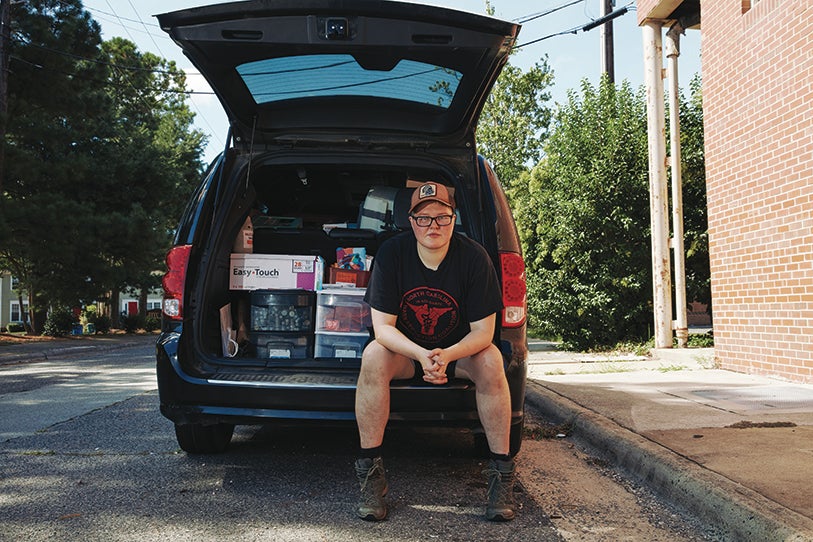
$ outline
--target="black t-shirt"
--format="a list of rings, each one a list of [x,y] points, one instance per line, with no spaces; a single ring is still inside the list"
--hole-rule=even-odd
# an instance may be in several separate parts
[[[445,348],[457,343],[470,332],[470,323],[480,320],[502,309],[501,290],[495,269],[486,251],[481,245],[462,235],[453,234],[448,253],[436,271],[425,267],[418,256],[417,242],[412,232],[404,232],[383,243],[377,252],[364,300],[374,309],[397,317],[396,327],[410,339],[425,348]]]

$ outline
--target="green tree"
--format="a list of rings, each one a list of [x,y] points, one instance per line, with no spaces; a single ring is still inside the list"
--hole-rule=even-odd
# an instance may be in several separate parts
[[[41,314],[50,304],[69,305],[72,301],[92,294],[92,285],[88,279],[92,262],[83,257],[74,240],[88,237],[91,231],[81,217],[86,209],[75,195],[82,187],[78,180],[85,171],[92,169],[86,148],[95,145],[96,119],[103,115],[109,103],[102,88],[89,82],[104,80],[105,67],[95,61],[101,40],[98,26],[81,7],[78,1],[32,1],[12,4],[10,43],[11,62],[5,147],[4,193],[0,199],[4,221],[0,236],[0,263],[20,280],[21,288],[28,293],[31,310]]]
[[[681,146],[684,213],[684,234],[686,253],[686,266],[687,298],[689,302],[698,301],[711,306],[710,270],[707,233],[708,225],[706,193],[702,96],[702,80],[698,74],[689,83],[690,94],[688,98],[681,94],[680,107]]]
[[[9,110],[6,140],[6,179],[0,203],[4,220],[0,227],[0,266],[10,270],[21,282],[33,310],[41,315],[48,306],[76,306],[104,297],[107,292],[128,285],[152,284],[184,200],[196,183],[201,166],[199,158],[204,140],[202,133],[190,129],[193,116],[184,103],[184,75],[176,66],[150,54],[140,54],[132,43],[118,38],[102,44],[99,28],[77,0],[32,0],[12,5],[12,76],[9,81]]]
[[[487,99],[477,127],[478,150],[491,161],[504,187],[510,187],[530,165],[539,161],[552,113],[548,104],[551,98],[549,90],[553,83],[553,75],[547,63],[546,57],[525,72],[509,63],[505,66]]]
[[[185,74],[174,64],[149,53],[140,53],[132,42],[119,38],[115,38],[103,44],[102,48],[110,68],[107,87],[113,106],[112,136],[104,150],[110,189],[98,195],[97,205],[109,209],[104,226],[105,241],[101,254],[106,263],[103,291],[115,294],[129,286],[144,290],[160,286],[160,276],[154,272],[161,269],[163,257],[171,242],[171,235],[190,192],[198,182],[202,166],[200,157],[205,139],[201,133],[190,128],[194,117],[185,102]],[[111,316],[115,325],[119,314],[115,310]],[[128,187],[123,199],[122,185]],[[139,305],[144,317],[145,307],[143,303]]]
[[[583,80],[580,96],[573,90],[555,116],[549,138],[545,146],[545,158],[516,184],[512,194],[529,272],[529,311],[532,326],[546,333],[560,335],[567,345],[581,348],[603,344],[612,344],[621,339],[646,336],[651,319],[651,297],[646,118],[643,91],[634,92],[627,82],[617,88],[604,77],[598,88]]]

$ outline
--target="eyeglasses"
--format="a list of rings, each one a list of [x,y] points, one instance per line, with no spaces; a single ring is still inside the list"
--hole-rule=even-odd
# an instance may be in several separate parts
[[[440,227],[448,226],[453,222],[455,215],[451,214],[449,215],[440,215],[435,217],[427,216],[419,216],[411,215],[411,217],[415,222],[417,226],[422,227],[429,227],[433,221]]]

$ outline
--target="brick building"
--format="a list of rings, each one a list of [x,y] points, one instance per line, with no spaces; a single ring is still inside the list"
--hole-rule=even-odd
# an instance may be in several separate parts
[[[703,0],[700,30],[701,40],[710,257],[716,357],[723,368],[746,373],[775,376],[801,382],[813,382],[813,54],[813,0]],[[698,0],[638,0],[638,24],[662,23],[664,32],[685,13],[700,8]]]

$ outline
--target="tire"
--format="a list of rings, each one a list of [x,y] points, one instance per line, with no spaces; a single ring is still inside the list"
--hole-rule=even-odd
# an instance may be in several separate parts
[[[175,424],[176,439],[182,450],[190,454],[209,454],[222,453],[227,449],[234,431],[234,424],[229,424],[222,423],[213,425],[191,424]]]

